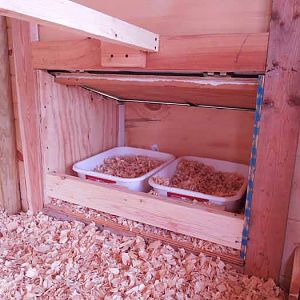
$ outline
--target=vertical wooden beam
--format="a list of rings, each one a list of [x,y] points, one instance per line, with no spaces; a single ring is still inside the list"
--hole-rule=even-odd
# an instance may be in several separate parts
[[[26,187],[27,191],[28,205],[29,209],[33,211],[38,211],[42,209],[43,205],[43,188],[41,147],[40,130],[40,110],[38,100],[38,94],[36,73],[33,69],[32,65],[31,50],[31,37],[30,24],[24,21],[12,20],[11,23],[13,42],[16,88],[17,106],[19,118],[20,132],[22,147],[24,163]]]
[[[9,66],[8,49],[6,18],[0,16],[0,206],[6,209],[8,213],[17,213],[21,207],[17,167],[16,152],[16,142],[14,120],[11,86]]]
[[[265,277],[271,277],[278,280],[283,249],[292,180],[296,154],[300,121],[300,0],[274,0],[270,28],[270,35],[265,84],[265,91],[257,153],[257,167],[254,182],[253,200],[251,214],[251,220],[249,236],[249,244],[246,259],[246,272],[252,274]]]

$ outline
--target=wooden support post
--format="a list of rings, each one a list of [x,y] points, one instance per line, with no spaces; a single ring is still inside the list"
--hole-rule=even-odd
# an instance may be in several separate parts
[[[38,92],[36,81],[36,71],[32,69],[31,48],[30,23],[16,20],[11,20],[13,42],[16,88],[16,97],[20,128],[20,132],[22,147],[24,163],[26,187],[27,191],[28,205],[29,209],[33,211],[38,211],[42,209],[43,205],[43,195],[41,153],[40,126],[40,112],[37,94]]]
[[[16,144],[14,120],[13,107],[9,66],[7,34],[6,23],[6,18],[0,16],[0,206],[6,209],[8,213],[17,213],[21,208],[18,176],[16,154]]]
[[[257,151],[257,165],[254,183],[253,199],[249,237],[249,244],[246,257],[246,272],[252,274],[265,277],[271,277],[278,281],[283,250],[289,203],[297,146],[300,123],[300,0],[274,0],[270,28],[270,36],[265,83],[265,91],[260,128],[260,132]]]
[[[46,25],[91,37],[98,39],[102,39],[135,47],[142,50],[153,52],[157,52],[159,47],[159,35],[105,14],[87,7],[68,0],[30,0],[28,3],[28,0],[0,0],[0,14],[19,19],[44,25]]]

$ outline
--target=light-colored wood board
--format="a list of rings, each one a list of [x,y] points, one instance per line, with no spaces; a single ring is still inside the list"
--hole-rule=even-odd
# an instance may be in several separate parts
[[[300,246],[300,221],[290,220],[288,220],[286,230],[285,243],[284,250],[282,258],[281,267],[281,276],[284,276],[285,278],[290,280],[292,275],[293,261],[294,253],[297,246]],[[285,281],[288,282],[288,280]]]
[[[137,50],[133,48],[125,47],[111,43],[107,43],[103,42],[101,45],[101,65],[104,67],[127,67],[146,68],[146,53],[143,51]]]
[[[117,97],[121,99],[135,99],[140,100],[163,101],[182,103],[204,104],[254,108],[256,103],[257,79],[239,78],[205,77],[169,76],[145,75],[123,75],[76,73],[78,74],[62,73],[55,73],[55,81],[67,85],[74,85],[87,86]]]
[[[272,277],[277,281],[279,277],[285,237],[288,212],[299,133],[300,121],[300,95],[299,90],[300,72],[295,72],[300,69],[300,18],[298,18],[300,6],[300,1],[294,1],[274,0],[273,5],[273,18],[271,19],[267,69],[265,79],[264,103],[261,116],[260,129],[257,151],[256,167],[249,233],[249,241],[246,258],[246,272],[252,274],[263,277]]]
[[[83,213],[77,212],[67,208],[63,207],[59,207],[53,204],[49,204],[43,209],[43,213],[44,213],[53,217],[66,219],[71,221],[76,220],[82,222],[86,224],[94,223],[98,226],[119,233],[132,236],[132,235],[136,236],[138,235],[143,237],[148,240],[155,241],[159,240],[166,244],[168,244],[178,249],[182,248],[189,252],[199,255],[201,253],[214,257],[218,257],[227,262],[237,266],[242,267],[245,262],[238,256],[231,255],[218,252],[213,252],[202,248],[196,247],[191,243],[186,241],[174,240],[172,238],[156,233],[149,232],[141,229],[135,228],[128,228],[127,226],[119,224],[113,221],[105,220],[104,218],[100,217],[87,216]]]
[[[162,36],[160,40],[160,49],[159,53],[147,53],[145,70],[149,71],[154,70],[165,71],[195,71],[199,72],[203,71],[262,72],[265,70],[265,66],[268,38],[268,33],[258,33],[256,34],[233,34],[211,35],[173,36]],[[109,69],[116,70],[120,69],[131,70],[140,70],[140,68],[130,67],[124,67],[121,63],[113,68],[101,66],[100,49],[96,43],[86,39],[84,40],[46,42],[36,42],[32,44],[32,52],[34,67],[40,69],[45,69],[66,70],[71,69],[92,70]]]
[[[289,300],[298,300],[300,295],[300,246],[298,246],[295,250],[294,254],[293,267],[291,282],[290,290],[289,295]]]
[[[213,158],[249,164],[251,145],[254,112],[252,112],[211,109],[150,104],[144,104],[126,103],[125,134],[126,146],[131,146],[151,149],[151,145],[157,145],[159,150],[171,153],[178,157],[188,155]]]
[[[0,207],[4,208],[9,214],[11,214],[19,212],[21,208],[20,194],[19,189],[19,182],[17,166],[16,143],[16,139],[14,119],[13,106],[12,91],[9,65],[8,52],[7,26],[5,17],[0,16]]]
[[[118,104],[113,101],[105,100],[100,96],[87,91],[79,87],[68,87],[54,82],[54,77],[43,71],[41,71],[38,78],[39,86],[39,99],[41,107],[41,129],[42,139],[43,169],[45,174],[50,171],[62,172],[72,174],[72,165],[78,161],[113,147],[117,146],[118,128]]]
[[[12,36],[13,38],[12,43],[14,56],[15,76],[15,84],[17,100],[17,111],[20,131],[22,154],[24,161],[24,166],[26,186],[26,192],[29,210],[36,211],[41,209],[43,205],[43,188],[42,165],[41,143],[40,134],[40,113],[37,92],[36,71],[33,71],[31,57],[31,46],[30,27],[28,23],[16,20],[11,20]]]
[[[106,14],[68,0],[38,0],[30,0],[30,6],[27,0],[0,0],[0,13],[6,16],[44,25],[51,26],[54,28],[62,29],[71,32],[77,33],[84,36],[107,40],[117,43],[129,45],[138,48],[138,49],[157,52],[159,47],[159,35],[139,27],[110,16]]]
[[[64,175],[48,174],[46,184],[47,192],[47,196],[72,203],[77,204],[147,224],[159,227],[179,233],[196,237],[240,250],[243,222],[243,216],[207,208],[206,209],[175,199],[168,199],[131,191],[125,188],[98,183],[70,176]]]
[[[271,0],[245,0],[241,1],[231,0],[184,0],[150,0],[112,0],[106,1],[84,0],[76,0],[74,1],[136,25],[158,33],[162,35],[186,35],[205,34],[228,33],[260,33],[268,31],[271,8]],[[41,40],[63,40],[81,38],[77,35],[71,35],[63,31],[54,30],[48,27],[41,27]]]

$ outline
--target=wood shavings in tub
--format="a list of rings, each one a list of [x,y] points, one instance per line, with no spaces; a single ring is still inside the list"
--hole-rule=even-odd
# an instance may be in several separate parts
[[[117,156],[106,158],[102,164],[96,167],[94,171],[106,174],[123,178],[136,178],[142,176],[147,173],[164,163],[163,161],[149,157],[145,156],[137,155],[129,155],[125,156]]]
[[[155,183],[162,185],[184,189],[211,195],[223,197],[227,197],[234,196],[241,188],[244,182],[244,177],[237,173],[233,173],[217,171],[212,166],[206,165],[200,162],[186,160],[182,160],[178,163],[175,174],[170,178],[153,177]]]
[[[16,299],[71,299],[75,300],[88,299],[126,299],[130,300],[141,299],[283,299],[283,293],[274,283],[271,279],[265,281],[255,277],[250,277],[238,273],[235,269],[218,259],[214,259],[201,254],[197,256],[186,253],[183,249],[175,250],[171,247],[156,241],[148,243],[140,237],[127,237],[113,234],[108,231],[99,231],[93,223],[87,226],[79,222],[58,221],[42,214],[34,215],[30,213],[10,216],[0,211],[0,290],[1,300]]]

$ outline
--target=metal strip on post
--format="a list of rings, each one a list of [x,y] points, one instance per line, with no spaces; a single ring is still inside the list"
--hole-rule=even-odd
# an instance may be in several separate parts
[[[245,212],[245,218],[243,231],[242,238],[242,244],[241,251],[240,255],[242,259],[245,259],[249,233],[249,227],[251,215],[251,210],[253,191],[253,185],[256,168],[256,152],[258,141],[259,134],[259,130],[261,115],[261,111],[263,102],[263,98],[264,88],[263,89],[264,81],[264,76],[259,76],[259,81],[257,91],[256,107],[254,123],[253,134],[250,163],[248,179],[248,183],[246,199]]]

